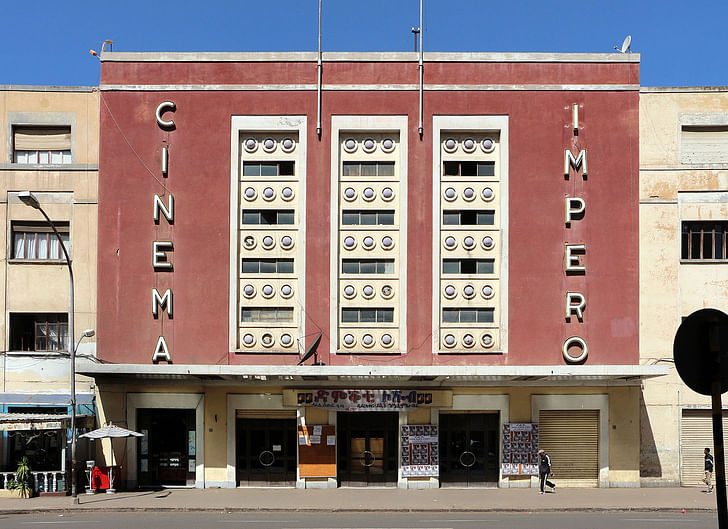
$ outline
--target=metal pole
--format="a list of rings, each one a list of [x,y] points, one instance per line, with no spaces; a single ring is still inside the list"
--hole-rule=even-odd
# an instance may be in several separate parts
[[[71,487],[71,494],[75,501],[77,497],[77,492],[75,476],[76,458],[76,400],[75,377],[75,358],[74,335],[74,281],[71,261],[63,241],[54,224],[39,204],[38,209],[42,214],[52,229],[58,240],[66,261],[68,267],[70,284],[70,296],[68,326],[68,349],[70,361],[70,395],[71,417],[71,467],[70,471]]]
[[[712,416],[714,448],[715,454],[714,458],[715,486],[719,529],[728,529],[728,506],[726,502],[726,490],[724,444],[722,424],[721,379],[721,354],[720,329],[717,323],[711,323],[708,328],[708,346],[712,356],[714,367],[712,372],[711,385]]]
[[[419,117],[418,130],[421,140],[423,135],[423,48],[424,34],[422,22],[423,14],[423,0],[420,0],[420,13],[419,36],[419,63],[418,67],[419,71]]]
[[[319,0],[318,11],[318,43],[317,66],[317,122],[316,129],[319,140],[321,139],[322,130],[321,119],[322,95],[322,62],[321,39],[321,24],[322,0]]]

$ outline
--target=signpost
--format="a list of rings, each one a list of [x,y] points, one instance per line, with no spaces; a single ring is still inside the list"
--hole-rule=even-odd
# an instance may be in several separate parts
[[[728,390],[728,315],[716,309],[701,309],[688,316],[679,327],[674,340],[673,355],[678,374],[687,386],[698,393],[712,396],[712,411],[716,482],[715,486],[718,515],[719,529],[728,529],[728,508],[726,500],[725,466],[721,394]]]

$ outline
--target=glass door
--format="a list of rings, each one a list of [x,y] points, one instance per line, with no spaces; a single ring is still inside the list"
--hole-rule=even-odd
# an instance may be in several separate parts
[[[396,485],[398,464],[397,455],[397,442],[398,412],[339,412],[337,420],[338,442],[338,472],[340,485],[345,486]]]
[[[236,435],[237,479],[239,486],[294,486],[296,477],[296,419],[244,419],[237,419],[236,428]]]
[[[460,487],[479,486],[497,486],[498,478],[499,446],[498,427],[499,429],[498,413],[483,413],[481,414],[441,414],[439,419],[440,431],[440,481],[442,486],[456,486]]]

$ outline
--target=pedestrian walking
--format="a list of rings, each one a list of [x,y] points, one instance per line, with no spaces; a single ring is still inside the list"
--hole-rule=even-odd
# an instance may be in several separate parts
[[[705,447],[704,452],[704,478],[702,481],[706,484],[708,488],[705,493],[712,493],[713,491],[712,477],[714,466],[714,459],[710,452],[710,448]]]
[[[548,477],[553,475],[550,458],[542,448],[538,451],[539,457],[539,473],[540,489],[539,494],[544,494],[545,486],[549,486],[555,494],[556,485],[547,479]]]

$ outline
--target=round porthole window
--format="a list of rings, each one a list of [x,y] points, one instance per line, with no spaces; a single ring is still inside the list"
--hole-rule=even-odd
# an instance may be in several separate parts
[[[285,298],[290,298],[293,294],[293,289],[290,285],[286,284],[284,284],[281,288],[281,296]]]
[[[481,141],[481,148],[484,152],[488,153],[492,152],[495,148],[495,143],[493,139],[491,138],[486,138]]]
[[[455,189],[451,187],[448,187],[444,192],[444,198],[448,201],[452,201],[456,199],[457,197],[457,193]]]
[[[376,195],[375,191],[370,187],[368,187],[364,189],[363,194],[363,198],[368,201],[370,201],[374,199]]]
[[[354,249],[356,246],[356,240],[351,236],[346,236],[344,240],[344,247],[349,250]]]
[[[364,151],[368,153],[369,153],[373,152],[376,148],[376,144],[375,140],[371,138],[366,138],[363,142],[362,146]]]
[[[471,236],[466,236],[463,240],[463,245],[466,249],[470,250],[474,248],[476,245],[474,238]]]
[[[266,187],[263,191],[263,196],[264,200],[270,201],[274,199],[275,197],[275,191],[270,187]]]
[[[288,153],[292,152],[295,148],[295,141],[291,138],[284,138],[281,143],[281,147],[284,152]]]
[[[446,347],[451,348],[455,346],[456,342],[455,336],[451,334],[444,335],[443,342],[445,346]]]
[[[254,286],[250,284],[248,284],[244,286],[243,291],[243,295],[247,298],[249,299],[254,297],[256,292],[256,290]]]
[[[375,246],[373,237],[369,236],[365,236],[362,242],[363,247],[367,249],[371,249]]]
[[[382,239],[382,247],[387,250],[392,248],[394,246],[394,242],[392,237],[388,236],[384,236]]]
[[[288,235],[286,235],[281,238],[281,247],[285,249],[290,249],[294,246],[294,242],[292,237]]]
[[[471,348],[476,343],[472,334],[465,334],[462,339],[463,346],[467,348]]]
[[[255,338],[252,334],[248,333],[243,336],[243,344],[248,347],[252,347],[255,343]]]
[[[381,193],[382,199],[386,201],[390,201],[394,198],[394,194],[393,190],[389,187],[386,187],[382,189]]]
[[[489,187],[485,187],[482,192],[481,194],[484,200],[487,201],[492,201],[494,197],[494,191]]]
[[[490,236],[484,236],[482,240],[482,245],[484,249],[489,250],[493,248],[495,243],[493,238]]]
[[[394,294],[394,290],[392,286],[388,285],[384,285],[381,289],[381,294],[383,298],[388,299],[392,298]]]
[[[345,298],[350,299],[354,298],[356,294],[356,290],[353,285],[346,285],[343,290],[343,294]]]
[[[475,197],[475,193],[474,189],[470,187],[466,187],[463,191],[463,198],[467,201],[472,201]]]
[[[345,189],[344,194],[344,198],[349,201],[351,201],[355,199],[357,195],[356,190],[350,187]]]
[[[468,153],[472,153],[476,148],[476,142],[471,138],[466,138],[462,143],[463,150]]]
[[[373,347],[374,343],[374,337],[370,334],[365,334],[362,338],[362,345],[367,348]]]
[[[447,299],[452,299],[456,297],[457,295],[457,291],[454,285],[446,285],[444,289],[444,294]]]
[[[281,191],[281,195],[284,200],[289,201],[293,199],[294,197],[294,192],[292,188],[288,187],[284,187]]]
[[[271,347],[274,343],[274,339],[271,333],[264,333],[261,337],[261,344],[265,347]]]
[[[350,334],[346,334],[343,338],[343,342],[346,347],[352,347],[355,345],[356,341],[354,335]]]
[[[256,151],[258,147],[258,142],[253,138],[249,138],[244,141],[244,146],[246,151],[251,153]]]
[[[244,237],[243,244],[246,249],[254,249],[256,245],[256,241],[254,237],[252,235],[248,235]]]
[[[292,345],[293,341],[292,337],[289,333],[285,333],[281,335],[280,340],[282,346],[285,347],[289,347]]]
[[[454,152],[457,148],[457,144],[456,140],[452,138],[449,138],[444,141],[443,146],[443,147],[446,152],[450,153]]]
[[[267,284],[262,287],[261,292],[264,298],[271,298],[274,294],[274,289],[272,285]]]
[[[383,334],[380,339],[381,344],[386,348],[392,347],[393,343],[393,339],[391,335],[389,334]]]
[[[263,140],[263,149],[267,152],[273,152],[276,148],[276,142],[273,138],[267,138]]]
[[[494,344],[495,343],[492,335],[488,333],[486,333],[481,336],[481,343],[483,347],[487,348],[491,348]]]
[[[444,242],[444,246],[449,250],[455,249],[457,245],[457,241],[456,241],[455,237],[450,235],[445,238]]]
[[[386,138],[382,141],[381,146],[382,150],[386,153],[390,153],[394,150],[395,146],[395,142],[390,138]]]
[[[491,299],[494,295],[494,289],[489,285],[485,285],[481,290],[481,292],[482,296],[486,299]]]
[[[357,149],[357,142],[353,138],[349,138],[345,140],[344,145],[344,150],[347,152],[351,153],[356,151]]]
[[[249,201],[253,200],[257,197],[257,193],[255,189],[252,187],[247,187],[244,192],[245,199]]]
[[[375,290],[374,290],[373,286],[369,285],[365,285],[362,290],[362,294],[365,299],[370,299],[374,297]]]
[[[263,237],[262,244],[265,249],[272,249],[275,245],[275,241],[273,237],[269,235],[267,235]]]
[[[472,299],[475,295],[475,288],[471,285],[466,285],[463,289],[463,296],[467,299]]]

